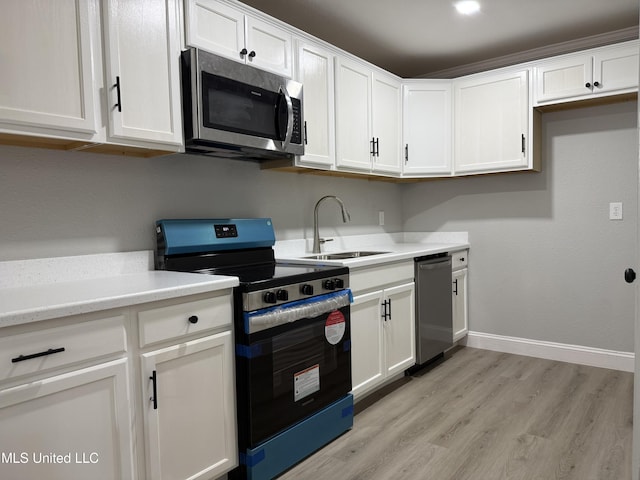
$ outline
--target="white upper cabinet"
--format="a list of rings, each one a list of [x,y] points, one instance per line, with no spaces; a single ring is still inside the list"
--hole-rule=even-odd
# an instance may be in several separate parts
[[[399,173],[401,169],[401,83],[394,76],[381,74],[373,71],[365,65],[343,57],[337,57],[336,78],[336,121],[337,155],[336,163],[338,167],[384,173]]]
[[[372,134],[375,139],[375,148],[373,158],[372,171],[377,172],[400,173],[401,169],[401,157],[402,153],[401,140],[402,117],[401,112],[401,82],[394,77],[380,74],[376,72],[372,77]]]
[[[28,131],[30,126],[36,134],[38,128],[58,130],[57,134],[72,138],[87,139],[96,133],[96,120],[93,91],[94,87],[92,36],[96,34],[92,27],[89,2],[72,0],[57,0],[53,2],[38,0],[4,2],[0,23],[0,57],[2,61],[2,73],[0,77],[0,129]]]
[[[370,100],[371,96],[371,70],[362,64],[338,56],[336,63],[336,131],[337,151],[336,166],[369,171],[371,167],[371,161],[374,147],[370,124],[371,110]]]
[[[531,109],[529,103],[528,70],[521,70],[473,76],[454,81],[454,133],[454,172],[458,174],[483,173],[529,169],[533,167],[530,152],[531,139],[530,124]]]
[[[292,36],[290,32],[248,14],[239,9],[217,0],[186,0],[186,45],[199,48],[288,77],[292,76],[293,63],[292,50]]]
[[[535,68],[535,99],[536,105],[543,105],[565,101],[578,100],[597,96],[631,92],[637,91],[638,83],[638,44],[635,40],[617,45],[599,48],[577,54],[567,55],[541,62]]]
[[[440,176],[451,175],[452,165],[452,116],[451,81],[442,81],[422,80],[413,82],[406,82],[403,87],[403,114],[404,156],[403,175]]]
[[[335,121],[334,98],[334,55],[326,50],[307,42],[297,41],[297,48],[295,80],[303,84],[304,112],[304,130],[305,154],[298,159],[298,164],[303,165],[331,168],[335,165]]]
[[[108,123],[108,136],[117,140],[139,140],[178,145],[182,144],[182,128],[180,104],[179,57],[179,44],[175,0],[168,0],[131,2],[124,0],[109,0],[104,3],[106,83]]]

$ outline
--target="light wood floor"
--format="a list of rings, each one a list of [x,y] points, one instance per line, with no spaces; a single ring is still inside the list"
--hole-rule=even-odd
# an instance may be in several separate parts
[[[633,375],[629,373],[463,347],[429,370],[406,378],[389,393],[373,402],[365,399],[357,405],[353,429],[281,476],[280,480],[466,480],[498,480],[502,479],[535,480],[569,479],[582,480],[627,480],[631,478],[632,401]]]

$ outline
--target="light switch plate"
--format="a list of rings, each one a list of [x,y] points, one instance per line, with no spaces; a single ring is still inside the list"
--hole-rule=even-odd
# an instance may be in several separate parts
[[[622,220],[623,218],[623,206],[622,202],[613,202],[609,204],[609,219],[612,220]]]

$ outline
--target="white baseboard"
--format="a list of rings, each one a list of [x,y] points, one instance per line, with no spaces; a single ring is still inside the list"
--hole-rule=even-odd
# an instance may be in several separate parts
[[[633,352],[622,352],[582,346],[512,337],[470,331],[467,336],[459,342],[470,347],[534,357],[586,365],[630,372],[634,372],[634,362],[635,356]]]

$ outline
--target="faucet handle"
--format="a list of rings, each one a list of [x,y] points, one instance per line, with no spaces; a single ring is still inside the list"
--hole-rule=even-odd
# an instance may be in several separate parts
[[[323,243],[334,241],[334,239],[332,238],[320,238],[319,240],[320,244],[325,244]]]

